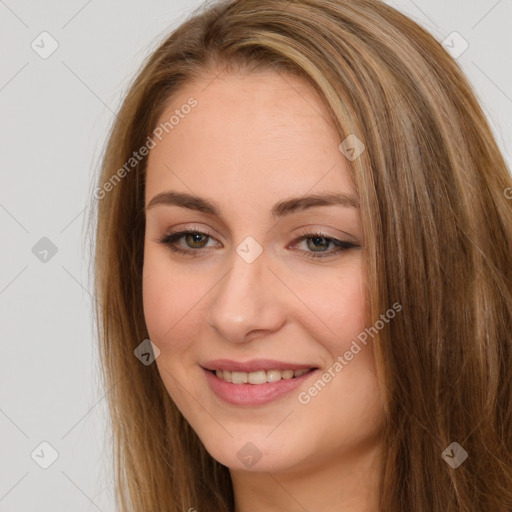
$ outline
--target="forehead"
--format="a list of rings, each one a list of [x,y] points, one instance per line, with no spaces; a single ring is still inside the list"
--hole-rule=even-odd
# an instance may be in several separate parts
[[[158,124],[162,125],[175,114],[173,126],[149,153],[146,183],[146,202],[155,194],[167,189],[201,192],[205,195],[226,201],[238,197],[264,208],[265,199],[321,191],[353,192],[347,162],[337,147],[341,141],[326,107],[308,84],[295,77],[274,72],[244,75],[220,75],[212,79],[190,83],[181,88],[162,114]],[[189,103],[190,97],[197,101],[193,108],[182,108]]]

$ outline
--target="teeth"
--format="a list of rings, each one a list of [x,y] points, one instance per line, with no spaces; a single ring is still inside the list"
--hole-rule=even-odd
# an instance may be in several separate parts
[[[267,378],[266,372],[264,371],[256,371],[258,372],[254,372],[248,373],[250,374],[240,372],[241,375],[248,376],[246,381],[244,382],[248,382],[251,384],[258,384],[265,383]]]
[[[309,371],[309,369],[293,370],[282,370],[273,369],[266,371],[262,370],[248,373],[247,372],[243,372],[216,370],[216,376],[221,379],[231,383],[240,384],[248,383],[253,384],[262,384],[268,382],[275,382],[283,379],[287,380],[295,377],[299,377]]]
[[[240,384],[247,383],[248,381],[248,374],[244,372],[237,372],[233,371],[232,373],[232,377],[231,379],[233,383]]]

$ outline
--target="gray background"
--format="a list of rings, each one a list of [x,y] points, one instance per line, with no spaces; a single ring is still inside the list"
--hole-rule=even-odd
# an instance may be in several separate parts
[[[55,511],[113,511],[110,435],[107,429],[105,392],[99,385],[98,354],[92,314],[92,283],[86,220],[93,200],[92,193],[108,128],[130,81],[141,62],[167,31],[178,24],[202,2],[188,0],[123,1],[74,0],[66,2],[0,0],[0,125],[2,186],[0,190],[1,262],[0,285],[0,321],[2,332],[0,371],[0,512]],[[457,0],[405,0],[392,4],[430,30],[441,41],[456,30],[470,45],[458,59],[478,94],[509,165],[512,143],[511,29],[512,0],[481,0],[462,3]],[[31,47],[33,40],[40,53],[51,49],[51,40],[38,34],[46,30],[60,46],[45,60]],[[52,449],[39,443],[48,442],[59,455],[46,470],[40,466],[52,462]]]

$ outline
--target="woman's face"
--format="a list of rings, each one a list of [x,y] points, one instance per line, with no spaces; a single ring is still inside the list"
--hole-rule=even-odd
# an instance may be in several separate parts
[[[161,350],[155,364],[172,399],[215,459],[234,470],[282,471],[352,459],[374,447],[381,425],[381,402],[372,360],[371,343],[356,342],[364,327],[365,305],[362,261],[364,246],[357,197],[351,182],[345,158],[338,148],[340,139],[322,102],[306,84],[295,78],[271,72],[241,76],[220,75],[211,82],[187,84],[161,117],[161,124],[175,117],[149,154],[146,187],[146,223],[143,278],[144,313],[150,339]],[[295,378],[293,371],[315,369]],[[160,239],[189,229],[192,233]],[[208,370],[224,370],[218,376]]]

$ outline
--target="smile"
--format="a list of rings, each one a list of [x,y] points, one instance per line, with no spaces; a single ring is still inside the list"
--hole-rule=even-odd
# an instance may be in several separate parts
[[[282,368],[288,364],[279,364],[282,369],[275,369],[276,361],[271,364],[262,364],[261,359],[257,367],[255,361],[248,363],[239,363],[235,365],[231,362],[219,364],[218,359],[215,365],[202,369],[206,379],[206,384],[214,394],[224,402],[232,405],[249,407],[254,406],[262,406],[289,395],[306,381],[318,374],[319,369],[315,367],[304,367],[296,369],[292,367]],[[231,370],[219,369],[218,366],[230,366]],[[241,371],[241,366],[250,371]],[[271,369],[256,369],[263,366]],[[237,366],[236,370],[232,366]]]

